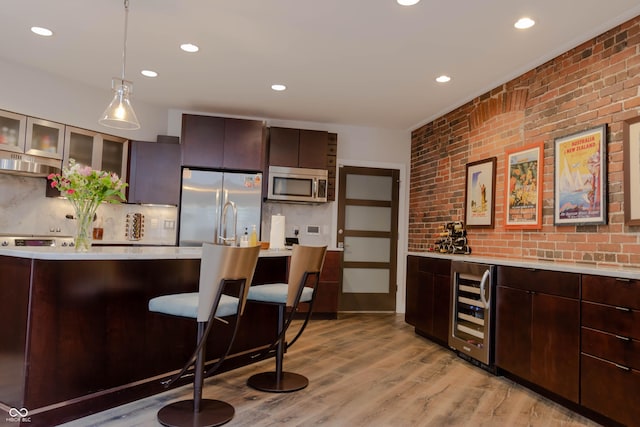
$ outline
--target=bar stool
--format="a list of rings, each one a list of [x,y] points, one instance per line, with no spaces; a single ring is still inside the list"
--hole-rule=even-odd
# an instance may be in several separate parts
[[[276,371],[255,374],[248,379],[247,384],[255,389],[268,392],[291,392],[305,388],[308,384],[308,380],[305,376],[295,373],[283,371],[283,359],[285,351],[300,337],[310,318],[327,247],[323,246],[310,246],[294,245],[292,251],[287,282],[261,285],[251,287],[248,296],[250,301],[268,304],[274,304],[278,306],[278,332],[275,340],[266,353],[276,349]],[[300,302],[308,302],[310,306],[304,321],[296,336],[291,342],[287,343],[285,336]],[[289,312],[285,319],[287,308]]]
[[[165,426],[187,426],[191,427],[218,426],[231,420],[235,412],[234,407],[225,402],[211,399],[202,399],[202,391],[205,374],[204,370],[206,341],[215,319],[230,316],[236,316],[235,327],[229,344],[224,354],[206,374],[212,373],[220,366],[228,354],[236,335],[259,255],[260,246],[242,248],[204,243],[202,249],[202,254],[198,292],[167,295],[154,298],[149,301],[149,311],[170,315],[191,318],[197,320],[197,342],[195,350],[180,372],[164,383],[167,389],[184,375],[193,364],[195,369],[193,399],[175,402],[161,408],[157,415],[158,421]],[[227,295],[230,285],[239,286],[238,297]]]

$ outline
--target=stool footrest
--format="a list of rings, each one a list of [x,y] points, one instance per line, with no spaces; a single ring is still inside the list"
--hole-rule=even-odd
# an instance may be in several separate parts
[[[163,426],[180,427],[201,427],[218,426],[227,423],[234,417],[235,411],[233,406],[220,400],[202,399],[200,403],[200,412],[194,412],[194,400],[185,400],[172,403],[161,408],[157,415],[158,420]]]
[[[280,393],[297,391],[308,386],[309,382],[305,376],[290,372],[283,372],[280,378],[277,377],[276,372],[265,372],[253,375],[247,381],[247,385],[255,389],[262,391]]]

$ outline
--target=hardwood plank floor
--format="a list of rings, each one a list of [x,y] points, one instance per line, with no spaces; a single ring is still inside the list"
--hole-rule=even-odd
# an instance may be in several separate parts
[[[369,427],[436,426],[554,426],[572,427],[599,425],[503,377],[496,377],[459,358],[452,352],[414,334],[413,328],[405,323],[403,315],[387,314],[341,314],[338,320],[313,320],[300,339],[285,356],[284,369],[306,375],[310,381],[309,387],[295,393],[275,394],[259,392],[246,386],[246,379],[254,373],[275,369],[272,359],[216,376],[205,381],[204,397],[225,400],[236,408],[235,418],[226,426],[365,426]],[[191,388],[187,386],[64,424],[65,427],[114,427],[157,426],[156,413],[165,403],[190,397]]]

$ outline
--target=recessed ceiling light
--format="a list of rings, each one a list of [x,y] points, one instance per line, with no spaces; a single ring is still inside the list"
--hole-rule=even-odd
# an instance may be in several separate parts
[[[416,4],[421,0],[397,0],[397,3],[403,6],[411,6]]]
[[[446,75],[442,75],[436,78],[437,83],[438,82],[441,83],[445,83],[450,81],[452,79],[448,76]]]
[[[271,86],[272,90],[277,91],[282,91],[286,90],[286,86],[282,84],[274,84]]]
[[[158,75],[158,73],[154,71],[150,70],[143,70],[142,69],[141,74],[147,77],[157,77]]]
[[[180,47],[183,51],[191,53],[197,52],[199,49],[199,47],[193,44],[189,43],[184,43],[186,44],[182,44]]]
[[[515,28],[520,29],[526,29],[530,28],[535,25],[535,21],[532,19],[527,17],[523,17],[518,20],[514,25]]]
[[[53,35],[53,32],[47,28],[39,27],[33,26],[35,27],[31,27],[31,31],[36,34],[42,36],[48,37]]]

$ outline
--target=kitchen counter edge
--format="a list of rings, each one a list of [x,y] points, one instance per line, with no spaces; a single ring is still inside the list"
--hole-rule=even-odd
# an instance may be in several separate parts
[[[26,247],[0,248],[0,256],[46,260],[109,260],[182,259],[201,259],[202,247],[148,246],[129,246],[125,247],[113,246],[105,246],[103,247],[93,247],[87,252],[77,252],[72,248]],[[274,257],[291,256],[291,250],[261,250],[259,257]]]
[[[431,252],[407,252],[407,256],[414,256],[432,258],[449,259],[453,261],[464,261],[487,264],[545,270],[613,277],[625,279],[640,279],[640,269],[615,267],[609,267],[597,266],[586,264],[566,264],[549,261],[540,261],[515,259],[468,255],[446,254]]]

